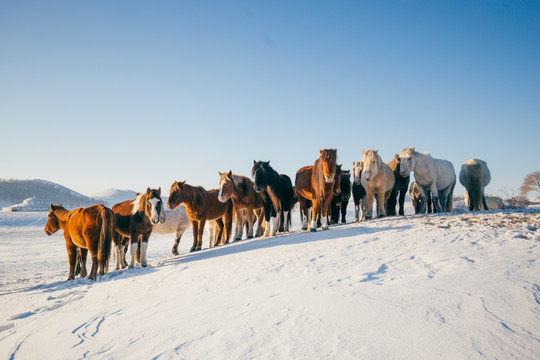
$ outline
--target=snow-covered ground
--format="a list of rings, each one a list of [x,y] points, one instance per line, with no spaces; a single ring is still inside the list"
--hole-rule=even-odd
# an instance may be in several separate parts
[[[110,272],[95,282],[80,278],[67,283],[67,258],[62,232],[48,237],[42,232],[47,216],[43,213],[0,213],[0,359],[170,359],[484,359],[538,359],[540,352],[540,211],[535,209],[524,211],[495,211],[473,214],[464,212],[379,219],[367,222],[333,226],[330,230],[313,233],[297,231],[272,238],[247,240],[195,253],[187,253],[193,239],[190,231],[181,240],[181,256],[170,255],[174,235],[152,235],[148,251],[150,267]],[[293,229],[299,229],[297,212]]]

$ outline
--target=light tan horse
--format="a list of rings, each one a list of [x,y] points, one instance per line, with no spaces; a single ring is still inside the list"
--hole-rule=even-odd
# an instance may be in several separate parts
[[[100,204],[91,206],[86,208],[78,208],[71,211],[64,208],[60,205],[53,205],[51,204],[47,222],[44,230],[47,235],[52,235],[60,229],[64,230],[64,236],[68,255],[69,273],[68,280],[73,280],[75,277],[75,270],[77,259],[77,249],[80,249],[81,261],[81,276],[85,277],[87,273],[86,266],[86,261],[87,253],[89,250],[92,258],[92,267],[90,272],[89,279],[95,280],[99,265],[99,275],[103,275],[107,273],[111,244],[115,233],[116,219],[115,215],[112,210]]]
[[[233,206],[236,216],[236,229],[235,240],[241,240],[244,225],[247,223],[247,239],[252,238],[255,219],[256,216],[258,227],[256,236],[261,236],[264,229],[262,225],[264,219],[263,212],[263,202],[260,194],[255,191],[253,181],[245,176],[237,175],[230,172],[224,173],[219,172],[219,191],[218,198],[222,203],[232,199]]]
[[[367,203],[367,207],[365,219],[371,219],[373,211],[373,197],[376,196],[377,204],[377,217],[382,217],[386,216],[386,204],[394,186],[395,182],[394,174],[391,168],[385,163],[382,160],[378,153],[378,150],[363,150],[361,182],[366,191]]]
[[[478,211],[482,210],[482,206],[485,210],[489,210],[484,195],[484,189],[489,183],[491,179],[491,175],[489,170],[485,161],[473,158],[468,160],[462,164],[459,176],[460,183],[466,188],[470,199],[469,210],[472,211]]]

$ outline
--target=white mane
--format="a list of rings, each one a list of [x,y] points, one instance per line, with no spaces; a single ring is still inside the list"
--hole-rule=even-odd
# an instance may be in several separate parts
[[[132,203],[133,206],[132,211],[132,215],[133,215],[138,212],[138,211],[142,197],[143,197],[144,193],[139,193],[136,198]]]

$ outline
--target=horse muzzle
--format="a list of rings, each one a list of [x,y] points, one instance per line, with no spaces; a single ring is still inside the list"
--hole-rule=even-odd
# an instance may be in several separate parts
[[[263,189],[264,187],[261,186],[261,187],[254,185],[254,188],[257,193],[260,193]]]

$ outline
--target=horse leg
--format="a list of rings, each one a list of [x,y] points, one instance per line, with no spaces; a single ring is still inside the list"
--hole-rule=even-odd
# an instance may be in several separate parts
[[[238,209],[240,210],[235,209],[236,217],[235,242],[241,240],[243,232],[243,229],[245,221],[243,210],[244,209]]]
[[[146,267],[147,265],[147,251],[149,238],[151,234],[151,229],[150,231],[144,234],[143,234],[141,242],[140,251],[140,263],[142,267]]]
[[[87,270],[86,265],[88,250],[83,248],[78,248],[78,260],[80,268],[80,273],[81,277],[83,277],[87,276]]]
[[[254,211],[252,207],[248,207],[247,210],[248,213],[247,216],[248,217],[247,222],[248,226],[247,231],[247,237],[248,239],[253,238],[254,218]]]
[[[264,215],[266,223],[264,234],[264,237],[268,237],[270,234],[271,229],[270,216],[271,218],[272,205],[270,204],[266,204],[265,202],[264,207]]]
[[[202,248],[202,242],[204,230],[205,222],[206,222],[206,218],[203,218],[199,220],[198,229],[198,233],[196,250],[194,251],[200,251]],[[216,240],[217,242],[217,237]]]
[[[193,242],[190,252],[193,252],[197,250],[198,239],[199,233],[199,221],[195,220],[191,220],[192,229],[193,233]]]
[[[128,267],[130,269],[134,268],[135,259],[138,251],[139,244],[138,237],[139,239],[139,234],[134,230],[131,231],[130,242],[130,250],[131,256],[130,261]]]
[[[396,209],[395,211],[397,200],[397,189],[394,187],[391,192],[390,195],[387,200],[386,205],[386,214],[389,216],[395,216],[396,214]]]
[[[406,195],[406,187],[404,191],[404,189],[401,189],[399,192],[399,214],[400,216],[404,216],[404,203]]]
[[[180,240],[182,235],[178,235],[178,233],[176,233],[176,235],[173,246],[172,250],[172,254],[176,256],[179,255],[178,248]]]
[[[360,218],[359,216],[360,208],[360,199],[354,199],[355,209],[355,215],[354,222],[359,222]]]
[[[280,212],[275,209],[272,204],[271,208],[270,227],[270,236],[276,236],[279,226],[279,220]]]
[[[439,192],[436,185],[436,180],[434,179],[432,183],[430,188],[432,195],[432,200],[435,207],[438,213],[442,212],[444,211],[442,205],[441,207],[441,202],[439,198]]]
[[[308,213],[309,211],[307,205],[307,200],[302,197],[298,196],[298,201],[300,205],[300,213],[302,225],[302,230],[307,230],[308,224]]]
[[[317,199],[313,199],[315,200],[312,200],[312,210],[311,214],[312,214],[310,230],[312,232],[316,232],[317,224],[317,218],[319,214],[320,210],[320,203]]]
[[[346,201],[342,200],[342,203],[340,208],[341,214],[341,223],[346,223],[346,214],[349,200]]]
[[[373,190],[371,189],[366,189],[366,194],[367,206],[365,219],[368,220],[372,219],[373,207]]]
[[[98,259],[97,252],[90,251],[91,256],[92,260],[92,265],[90,273],[88,277],[91,280],[96,280],[96,278],[98,267]]]

